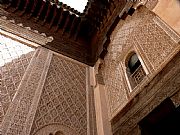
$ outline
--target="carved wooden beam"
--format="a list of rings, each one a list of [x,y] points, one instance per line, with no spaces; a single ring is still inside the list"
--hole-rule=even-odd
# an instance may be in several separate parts
[[[28,5],[29,7],[30,1],[31,0],[26,0],[23,10],[20,14],[19,16],[23,16],[27,10]]]
[[[58,9],[56,5],[53,5],[53,10],[54,8],[53,12],[53,16],[50,23],[49,28],[52,28],[54,21],[55,23],[55,18],[57,17],[58,13]]]
[[[33,4],[30,15],[32,18],[32,16],[35,11],[36,6],[37,7],[38,0],[34,0],[33,3]]]
[[[60,15],[56,28],[56,32],[57,32],[62,21],[63,15],[63,9],[64,8],[60,7],[60,13],[59,17]]]
[[[63,33],[64,35],[66,28],[67,30],[68,24],[70,21],[70,14],[67,14],[67,17],[65,19],[65,23],[62,31],[62,35]]]
[[[38,13],[36,19],[36,23],[38,21],[42,13],[45,8],[46,3],[43,1],[42,2],[41,7]]]
[[[50,2],[48,2],[48,9],[45,16],[44,20],[43,25],[46,23],[49,16],[50,12],[52,8],[52,6]]]

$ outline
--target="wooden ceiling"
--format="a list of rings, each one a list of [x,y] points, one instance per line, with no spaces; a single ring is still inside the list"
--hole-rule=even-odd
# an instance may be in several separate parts
[[[108,37],[112,29],[113,24],[124,7],[126,3],[126,0],[89,0],[85,9],[83,13],[80,13],[76,10],[57,0],[0,0],[2,6],[9,14],[6,18],[14,19],[17,24],[22,23],[26,27],[32,27],[30,28],[36,30],[42,33],[46,33],[47,36],[51,36],[55,39],[50,43],[48,43],[45,47],[62,54],[84,63],[88,65],[93,66],[102,52],[103,52],[103,45],[107,46],[109,42]]]

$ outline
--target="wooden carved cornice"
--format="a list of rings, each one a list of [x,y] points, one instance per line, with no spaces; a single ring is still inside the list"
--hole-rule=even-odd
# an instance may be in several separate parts
[[[21,24],[25,27],[29,27],[33,30],[37,31],[40,33],[45,33],[49,37],[53,37],[53,41],[46,44],[45,47],[57,52],[63,54],[86,64],[93,66],[98,58],[101,52],[102,52],[103,44],[106,38],[107,33],[114,21],[121,11],[126,4],[126,0],[90,0],[88,1],[83,13],[80,13],[76,10],[57,0],[1,0],[1,5],[8,14],[6,14],[7,20],[14,20],[16,24]]]
[[[42,46],[47,44],[48,43],[53,41],[53,37],[47,37],[45,33],[39,33],[38,31],[34,30],[33,30],[29,27],[23,27],[23,24],[21,23],[17,24],[16,25],[14,20],[7,20],[6,16],[1,16],[0,19],[0,29],[4,30],[2,31],[0,31],[0,33],[5,35],[6,36],[10,36],[8,37],[15,38],[11,36],[8,34],[12,34],[24,39],[28,41],[31,41],[27,44],[31,43],[31,46],[35,46],[36,47],[42,45]],[[24,41],[23,41],[20,39],[15,39],[21,42],[23,42],[28,43]]]

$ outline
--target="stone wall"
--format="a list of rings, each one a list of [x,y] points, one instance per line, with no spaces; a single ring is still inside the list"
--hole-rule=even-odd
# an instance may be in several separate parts
[[[106,57],[105,57],[103,69],[102,69],[104,77],[107,96],[109,104],[109,115],[110,119],[116,115],[128,102],[131,99],[140,91],[141,91],[141,87],[149,82],[151,77],[152,79],[172,58],[179,50],[180,47],[178,43],[180,40],[180,36],[175,32],[165,23],[157,16],[146,8],[141,6],[132,16],[128,16],[125,21],[121,20],[113,32],[111,36],[111,42],[108,49],[108,53]],[[146,73],[146,76],[140,84],[136,88],[132,90],[128,83],[126,71],[126,59],[132,51],[135,51],[139,58],[144,69]]]

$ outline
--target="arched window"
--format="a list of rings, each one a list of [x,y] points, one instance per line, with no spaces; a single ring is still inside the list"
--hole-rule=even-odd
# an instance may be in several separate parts
[[[137,70],[140,65],[141,67],[141,64],[135,52],[130,58],[128,62],[128,67],[130,71],[132,74]]]
[[[146,75],[144,70],[138,57],[136,53],[132,53],[129,58],[127,62],[127,73],[129,80],[129,81],[131,85],[132,89],[136,87],[143,79],[145,76]]]

